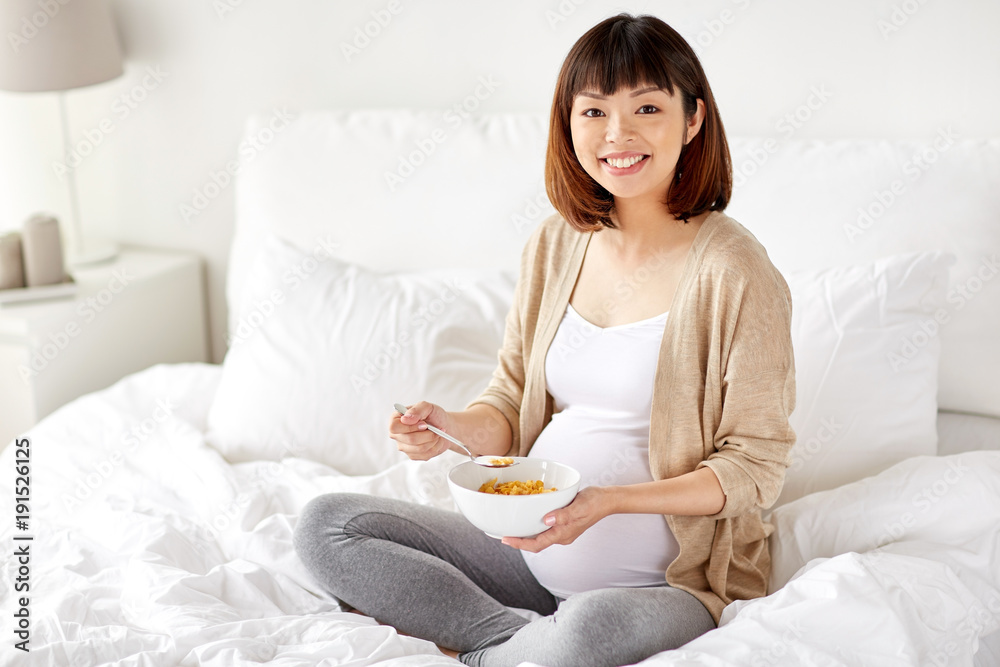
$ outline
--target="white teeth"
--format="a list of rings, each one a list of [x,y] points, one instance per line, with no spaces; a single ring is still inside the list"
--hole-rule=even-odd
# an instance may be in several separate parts
[[[641,160],[646,156],[631,156],[631,157],[622,159],[620,158],[606,158],[607,163],[617,168],[626,168],[632,166]]]

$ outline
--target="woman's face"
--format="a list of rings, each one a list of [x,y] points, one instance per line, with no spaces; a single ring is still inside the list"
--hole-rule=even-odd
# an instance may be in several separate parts
[[[682,147],[694,137],[700,129],[704,113],[704,102],[697,99],[698,111],[689,121],[685,121],[680,88],[675,87],[675,96],[653,86],[641,86],[634,89],[623,89],[608,97],[587,89],[577,94],[572,105],[570,127],[575,154],[585,171],[616,198],[651,196],[662,198],[675,174],[675,169]]]

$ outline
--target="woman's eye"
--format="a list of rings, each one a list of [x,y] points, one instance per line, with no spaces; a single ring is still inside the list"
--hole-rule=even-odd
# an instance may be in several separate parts
[[[592,108],[584,111],[583,115],[587,117],[598,117],[599,115],[603,115],[603,112],[597,109]]]
[[[653,105],[644,105],[640,108],[639,112],[646,114],[658,112],[658,108]]]

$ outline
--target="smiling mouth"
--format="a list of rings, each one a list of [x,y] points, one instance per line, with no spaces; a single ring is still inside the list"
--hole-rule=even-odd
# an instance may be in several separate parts
[[[634,156],[626,158],[601,158],[601,160],[610,166],[615,168],[622,169],[628,168],[648,158],[648,155],[642,155],[640,156]]]

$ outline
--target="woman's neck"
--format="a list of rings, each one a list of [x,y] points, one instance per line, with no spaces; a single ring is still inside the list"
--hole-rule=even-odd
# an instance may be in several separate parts
[[[616,229],[605,229],[601,230],[610,248],[623,260],[644,258],[653,252],[671,251],[689,246],[701,225],[710,213],[708,211],[693,217],[686,223],[670,213],[662,203],[656,200],[616,199],[612,220],[616,224]]]

